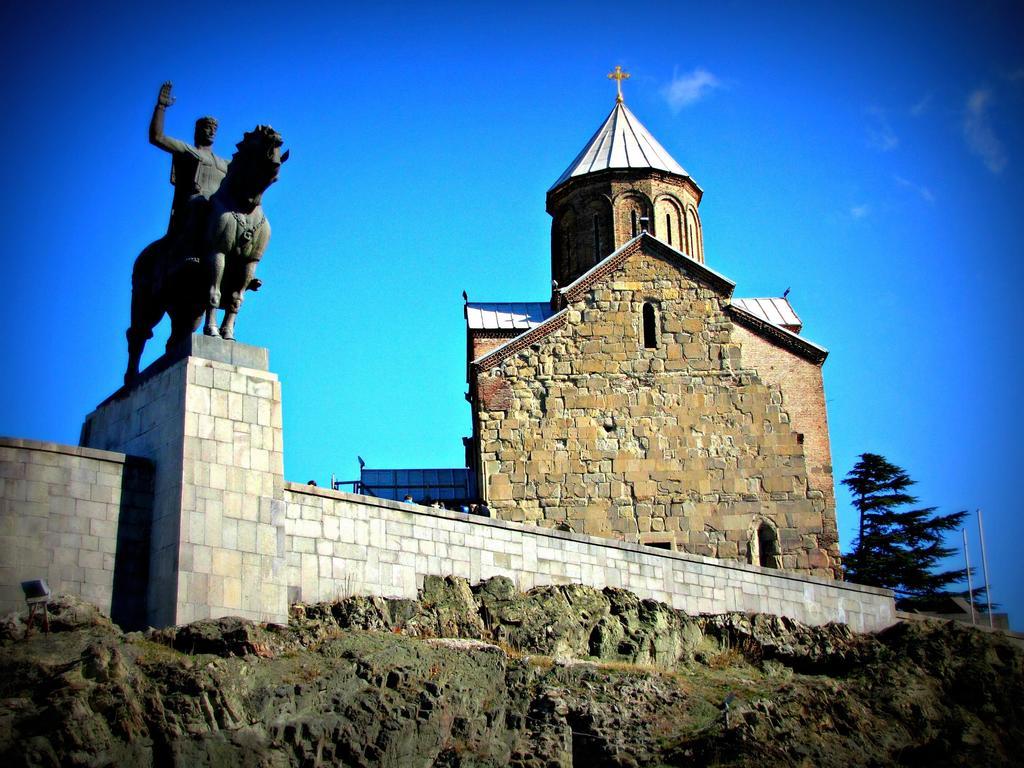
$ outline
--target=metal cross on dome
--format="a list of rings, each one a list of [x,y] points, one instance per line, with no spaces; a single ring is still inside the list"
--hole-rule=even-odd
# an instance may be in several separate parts
[[[617,103],[621,103],[625,100],[623,98],[621,84],[622,80],[630,78],[630,74],[622,70],[621,66],[616,65],[614,71],[606,76],[609,77],[607,78],[616,80],[617,90]]]

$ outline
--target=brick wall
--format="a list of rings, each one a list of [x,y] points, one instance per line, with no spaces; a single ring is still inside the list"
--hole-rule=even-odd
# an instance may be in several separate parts
[[[151,463],[116,453],[28,440],[0,438],[0,613],[25,609],[20,581],[43,578],[54,592],[72,592],[96,604],[127,629],[145,627],[145,585],[148,577],[149,519],[151,513],[153,472]]]
[[[470,339],[469,361],[475,360],[502,345],[506,343],[522,331],[469,331]]]
[[[692,180],[655,171],[611,170],[574,179],[548,194],[547,211],[552,217],[552,279],[565,286],[639,233],[633,229],[633,215],[649,217],[649,232],[658,239],[702,262],[704,258],[703,234],[698,209],[702,193]],[[595,215],[598,223],[595,234]]]
[[[557,330],[533,338],[513,355],[486,360],[476,379],[479,393],[502,393],[502,397],[477,397],[476,432],[487,501],[504,519],[568,526],[575,531],[633,541],[657,541],[688,552],[741,561],[759,557],[758,527],[766,524],[778,543],[769,560],[779,566],[824,576],[838,575],[838,550],[835,539],[834,501],[822,488],[823,468],[812,482],[805,453],[805,425],[796,428],[782,384],[747,365],[741,349],[746,340],[724,312],[728,294],[640,245],[618,268],[572,299]],[[651,301],[656,308],[657,346],[651,350],[643,347],[642,306]],[[823,398],[802,403],[799,420],[824,424]],[[812,465],[823,467],[820,445],[813,442]]]
[[[821,493],[824,499],[826,510],[824,518],[827,531],[823,536],[826,541],[832,533],[838,546],[835,512],[834,484],[825,396],[821,367],[794,354],[736,323],[733,328],[733,336],[740,346],[742,363],[745,368],[755,369],[763,380],[780,389],[783,399],[783,406],[789,415],[792,427],[802,436],[809,487]]]

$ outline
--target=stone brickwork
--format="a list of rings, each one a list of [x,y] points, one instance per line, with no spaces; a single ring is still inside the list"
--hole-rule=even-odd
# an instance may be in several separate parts
[[[691,179],[660,172],[617,169],[575,177],[547,194],[547,211],[552,217],[552,279],[564,287],[641,232],[641,217],[648,218],[648,231],[659,240],[703,263],[704,259],[703,233],[698,210],[702,192]]]
[[[824,424],[824,398],[812,399],[796,408],[798,426],[789,409],[797,403],[784,391],[788,378],[777,371],[761,376],[754,364],[764,360],[742,350],[746,340],[727,313],[732,283],[644,236],[562,295],[566,306],[549,321],[479,361],[472,386],[481,488],[489,504],[505,519],[565,527],[578,532],[659,545],[718,558],[756,563],[823,576],[840,575],[828,451],[812,439],[810,473],[804,435],[816,423]],[[645,303],[654,314],[654,339],[645,339],[643,317]]]
[[[148,600],[150,624],[160,626],[231,614],[257,620],[285,621],[287,616],[287,597],[284,579],[283,445],[280,382],[266,368],[266,350],[194,335],[185,346],[154,364],[156,371],[145,371],[142,382],[125,393],[119,393],[90,414],[83,429],[83,442],[91,446],[150,458],[156,466]]]
[[[414,599],[426,576],[460,576],[475,582],[502,574],[524,589],[547,584],[581,583],[597,588],[620,587],[693,614],[733,611],[760,612],[787,616],[814,626],[835,621],[847,623],[855,631],[876,631],[897,622],[891,591],[650,548],[645,546],[488,519],[297,484],[285,484],[288,579],[292,601],[326,601],[357,593]]]
[[[142,383],[105,401],[86,421],[82,439],[94,445],[119,445],[144,456],[9,440],[0,443],[2,491],[0,593],[8,608],[20,607],[19,580],[43,577],[57,590],[76,592],[110,611],[124,626],[163,625],[226,615],[285,622],[288,601],[327,601],[350,593],[413,598],[427,576],[460,576],[474,581],[505,574],[522,588],[571,582],[624,588],[691,613],[753,611],[788,616],[813,625],[839,620],[862,632],[880,629],[896,621],[891,592],[799,574],[544,527],[558,518],[544,517],[538,526],[447,512],[285,482],[283,478],[280,384],[253,348],[198,338],[145,371]],[[641,252],[630,268],[570,299],[547,337],[543,326],[529,333],[491,370],[503,371],[511,394],[498,418],[485,420],[489,440],[524,440],[513,454],[497,454],[492,461],[512,462],[507,481],[542,490],[516,472],[567,473],[561,486],[573,492],[579,482],[603,489],[611,510],[629,495],[634,520],[646,544],[680,547],[680,541],[721,544],[739,539],[710,537],[708,527],[773,516],[784,541],[816,498],[806,484],[796,492],[805,457],[776,387],[742,366],[722,294],[653,255]],[[703,324],[676,331],[670,316],[660,326],[662,345],[647,358],[596,356],[620,364],[573,379],[573,366],[586,364],[572,344],[625,344],[631,322],[631,300],[590,315],[587,301],[610,302],[615,292],[645,295],[644,280],[656,281],[664,302],[682,302]],[[646,393],[640,385],[619,386],[625,372],[673,376]],[[543,394],[514,374],[522,360],[533,361]],[[670,335],[684,333],[699,339],[705,354],[668,352],[669,345],[695,344]],[[677,520],[663,496],[678,492],[684,514]],[[574,461],[608,477],[573,478]],[[765,489],[768,478],[790,478],[789,491]],[[561,345],[555,362],[534,358],[550,344]],[[751,484],[748,494],[728,491],[730,476]],[[570,505],[568,519],[586,528],[602,517],[574,516]],[[535,421],[538,393],[553,422]],[[545,455],[540,440],[559,446]]]
[[[153,469],[150,462],[116,453],[20,439],[0,438],[0,614],[25,608],[20,581],[43,578],[55,592],[72,592],[98,605],[124,627],[133,629],[145,626],[145,586],[148,574],[149,524],[152,502]]]
[[[835,507],[831,455],[826,404],[821,366],[799,356],[738,323],[734,323],[732,333],[741,350],[741,362],[744,368],[754,369],[765,382],[780,389],[783,395],[783,404],[792,426],[802,438],[809,488],[820,492],[826,501],[826,507],[831,509]],[[835,526],[834,516],[825,520]]]

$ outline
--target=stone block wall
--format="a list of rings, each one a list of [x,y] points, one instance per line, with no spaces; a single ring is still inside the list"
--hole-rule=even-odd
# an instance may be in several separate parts
[[[267,370],[267,350],[195,335],[183,347],[168,354],[142,382],[110,399],[87,418],[82,441],[91,446],[120,451],[152,459],[156,467],[148,600],[150,624],[164,626],[202,618],[235,615],[256,620],[285,621],[287,616],[287,595],[283,580],[284,551],[283,460],[281,393],[278,377]]]
[[[24,608],[19,581],[44,577],[55,590],[74,592],[98,604],[126,628],[165,625],[230,614],[263,621],[287,621],[287,602],[328,600],[350,594],[414,597],[425,576],[460,576],[474,581],[506,575],[522,588],[570,582],[624,588],[689,612],[758,611],[787,616],[812,624],[841,621],[868,632],[895,621],[891,593],[802,574],[768,569],[544,527],[560,518],[544,517],[535,525],[485,519],[284,482],[280,382],[267,369],[266,350],[196,337],[146,370],[140,382],[115,394],[86,419],[80,448],[9,439],[0,441],[0,599],[5,609]],[[740,365],[719,293],[693,282],[677,290],[660,284],[661,296],[713,319],[688,331],[700,340],[667,339],[644,359],[624,353],[632,307],[569,307],[555,323],[573,323],[575,340],[554,333],[502,368],[501,413],[481,422],[500,445],[488,461],[510,462],[506,482],[535,490],[543,514],[564,502],[541,488],[598,484],[604,501],[634,503],[630,513],[644,542],[676,547],[713,521],[737,531],[744,522],[713,517],[741,502],[756,504],[756,515],[774,515],[782,526],[812,525],[789,515],[803,499],[794,488],[764,492],[764,478],[804,476],[804,452],[787,412],[778,386]],[[684,519],[674,523],[665,490],[692,477],[694,488],[682,488]],[[572,344],[622,345],[596,357],[606,367],[597,371]],[[733,476],[759,484],[749,499],[725,489],[724,482]],[[613,292],[641,290],[617,280],[591,294],[595,302],[608,302]],[[641,382],[670,371],[679,375],[649,390],[622,382],[639,373]],[[582,477],[551,477],[579,466],[586,470]],[[514,376],[524,359],[535,367],[528,375]],[[642,267],[658,275],[658,260],[646,260]],[[577,365],[589,367],[586,377],[571,377]],[[668,317],[660,332],[677,334]],[[570,515],[572,522],[609,518]],[[670,353],[668,344],[696,348]]]
[[[896,622],[894,605],[890,591],[809,576],[760,568],[606,539],[477,517],[291,483],[285,483],[287,574],[291,601],[326,601],[355,594],[414,598],[425,576],[460,576],[474,582],[499,575],[510,577],[523,590],[546,584],[582,583],[599,589],[608,586],[629,589],[644,598],[656,599],[692,614],[732,611],[762,612],[785,616],[813,625],[839,620],[857,631],[876,631]]]
[[[795,427],[781,383],[745,364],[743,342],[725,311],[731,291],[700,278],[702,268],[673,263],[641,239],[625,251],[619,263],[567,298],[568,306],[540,328],[482,361],[473,387],[481,485],[487,502],[504,518],[632,541],[658,543],[699,555],[758,562],[758,529],[766,524],[775,542],[774,565],[822,576],[839,575],[834,505],[821,455],[812,458],[819,470],[812,482],[802,429]],[[645,302],[655,307],[656,345],[644,347],[642,313]],[[824,420],[822,399],[805,404],[810,411],[819,407]]]
[[[274,551],[282,557],[276,586],[287,589],[287,601],[324,601],[356,593],[413,598],[427,575],[464,577],[474,582],[497,575],[509,576],[522,590],[546,584],[581,583],[598,588],[618,586],[689,612],[758,611],[788,616],[813,625],[839,620],[862,632],[878,630],[896,621],[891,592],[792,573],[769,570],[622,542],[421,507],[290,483],[282,483],[281,499],[268,510],[284,522],[275,528]],[[0,563],[0,611],[24,609],[19,581],[44,577],[55,591],[73,592],[97,604],[126,629],[152,624],[143,612],[147,589],[148,520],[152,509],[153,466],[150,462],[118,453],[5,438],[0,441]],[[279,592],[256,589],[250,599],[260,602],[233,612],[211,590],[198,614],[279,618]],[[191,543],[193,558],[199,547],[211,548],[210,560],[219,559],[223,578],[243,578],[247,544],[226,533],[223,517],[221,547]]]
[[[19,582],[43,578],[55,592],[72,592],[99,606],[123,626],[132,629],[145,626],[145,587],[148,577],[149,525],[152,503],[153,466],[148,461],[110,452],[21,439],[0,438],[0,614],[26,607]]]

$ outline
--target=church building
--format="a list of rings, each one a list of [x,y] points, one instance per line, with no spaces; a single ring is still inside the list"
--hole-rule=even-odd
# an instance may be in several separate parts
[[[467,462],[476,492],[498,518],[826,577],[841,578],[829,438],[822,375],[827,350],[801,336],[801,323],[786,298],[735,298],[733,282],[707,264],[700,214],[702,188],[644,127],[622,100],[621,79],[628,76],[615,68],[620,92],[608,117],[547,192],[546,207],[551,217],[551,297],[533,302],[466,302],[465,310],[472,435],[467,440]]]

